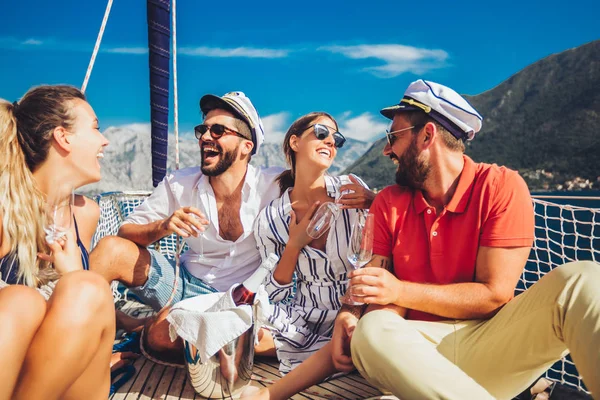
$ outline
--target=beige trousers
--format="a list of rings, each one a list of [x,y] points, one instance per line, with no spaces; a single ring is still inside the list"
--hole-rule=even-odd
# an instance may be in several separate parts
[[[389,311],[381,310],[369,313],[361,319],[353,335],[351,346],[353,361],[360,373],[373,385],[391,392],[402,400],[421,399],[511,399],[526,388],[555,362],[570,352],[573,359],[588,388],[594,396],[600,396],[600,265],[592,262],[576,262],[563,265],[550,272],[530,288],[509,302],[492,319],[442,322],[408,321]]]

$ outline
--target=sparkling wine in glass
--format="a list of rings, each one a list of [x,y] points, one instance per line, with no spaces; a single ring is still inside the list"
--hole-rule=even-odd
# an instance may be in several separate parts
[[[202,204],[200,194],[197,187],[193,190],[192,197],[192,202],[191,206],[197,208],[195,209],[202,210]],[[203,263],[206,259],[204,255],[204,243],[203,237],[205,232],[197,230],[199,235],[200,245],[200,250],[197,255],[196,260]],[[196,214],[192,214],[193,218],[200,219]],[[207,230],[209,225],[204,225]]]
[[[307,235],[313,239],[317,239],[323,235],[331,226],[338,217],[341,211],[339,204],[339,200],[343,194],[339,189],[342,185],[352,182],[348,178],[344,177],[340,177],[339,185],[336,188],[335,202],[326,202],[321,204],[311,219],[306,231]]]
[[[362,211],[358,213],[353,225],[350,239],[347,250],[347,259],[354,269],[358,269],[364,266],[371,260],[373,253],[374,218],[373,214],[367,214]],[[348,304],[359,305],[364,304],[360,302],[348,302]],[[351,287],[349,291],[353,291]]]
[[[70,230],[73,217],[73,212],[74,194],[72,188],[63,188],[47,198],[45,206],[45,218],[44,231],[46,235],[46,240],[49,245],[65,237],[66,233]]]

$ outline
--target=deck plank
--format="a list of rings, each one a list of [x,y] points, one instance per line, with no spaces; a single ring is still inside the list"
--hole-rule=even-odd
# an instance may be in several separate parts
[[[183,370],[185,374],[185,380],[183,383],[184,387],[180,397],[181,400],[192,400],[196,398],[196,394],[192,386],[189,382],[189,378],[187,375],[187,371]],[[200,398],[199,395],[198,398]]]
[[[165,367],[164,371],[157,385],[152,398],[155,399],[165,400],[168,394],[169,389],[171,384],[174,380],[175,370],[177,369],[169,367]]]
[[[186,382],[186,370],[179,368],[170,368],[174,370],[174,374],[171,382],[169,387],[167,396],[165,400],[177,400],[181,399],[181,395],[185,386]]]
[[[140,374],[143,366],[144,365],[149,362],[149,361],[142,357],[140,357],[133,364],[136,369],[136,372],[133,377],[124,384],[109,400],[124,400],[127,396],[132,388],[133,384]]]
[[[139,399],[142,400],[148,400],[155,399],[155,393],[158,386],[164,374],[167,367],[162,365],[156,365],[147,379],[141,392]]]
[[[137,400],[141,391],[143,388],[146,381],[154,368],[156,364],[148,360],[146,360],[141,369],[140,372],[134,381],[127,395],[123,400]]]

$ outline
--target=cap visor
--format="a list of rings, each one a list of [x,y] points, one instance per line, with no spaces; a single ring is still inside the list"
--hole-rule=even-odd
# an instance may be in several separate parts
[[[399,112],[418,110],[420,110],[420,108],[416,107],[406,104],[398,104],[382,109],[380,112],[383,116],[391,120],[393,119],[395,114]]]

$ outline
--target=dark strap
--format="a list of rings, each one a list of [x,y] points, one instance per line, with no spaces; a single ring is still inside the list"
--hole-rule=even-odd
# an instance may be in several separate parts
[[[85,246],[81,240],[80,237],[79,233],[78,226],[75,216],[73,216],[74,224],[76,232],[77,240],[77,244],[80,250],[83,268],[85,270],[89,270],[89,254]]]

